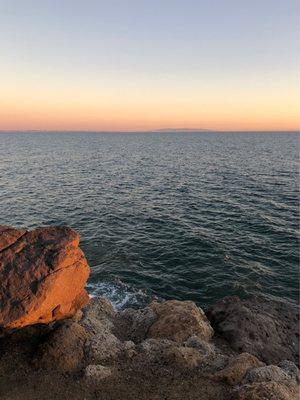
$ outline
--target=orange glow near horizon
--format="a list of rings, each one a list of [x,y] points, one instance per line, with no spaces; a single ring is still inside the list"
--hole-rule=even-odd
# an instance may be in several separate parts
[[[148,93],[147,98],[128,93],[117,96],[99,96],[84,94],[80,92],[69,96],[60,94],[57,99],[51,91],[46,91],[42,94],[32,93],[27,95],[10,91],[0,99],[0,130],[75,130],[108,131],[139,131],[168,128],[178,128],[244,131],[296,131],[300,129],[299,107],[300,101],[297,93],[291,93],[281,94],[278,99],[271,93],[262,96],[249,93],[244,97],[239,94],[233,95],[227,99],[222,93],[218,94],[208,93],[193,97],[183,94],[176,97],[172,94]]]
[[[182,128],[220,130],[295,131],[300,129],[300,90],[287,79],[278,81],[276,85],[267,83],[237,80],[227,82],[205,81],[200,81],[195,85],[187,80],[182,85],[175,82],[152,82],[145,79],[133,85],[133,78],[116,81],[113,77],[97,84],[80,80],[75,84],[67,79],[61,83],[53,78],[45,79],[42,85],[37,85],[33,77],[27,76],[14,81],[14,85],[3,83],[0,98],[0,130],[60,130],[131,131],[171,128]]]
[[[206,75],[203,79],[185,76],[178,82],[175,76],[167,80],[162,77],[145,76],[139,78],[132,74],[121,76],[117,74],[90,75],[89,79],[84,75],[67,75],[63,77],[45,75],[37,79],[37,73],[34,69],[23,73],[6,71],[6,77],[12,76],[1,83],[0,104],[0,130],[59,130],[131,131],[171,128],[183,128],[219,130],[234,130],[295,131],[300,129],[300,82],[294,77],[284,77],[270,74],[257,78],[250,76],[222,76]]]

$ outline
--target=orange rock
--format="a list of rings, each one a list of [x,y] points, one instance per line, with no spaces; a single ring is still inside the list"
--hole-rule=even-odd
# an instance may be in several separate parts
[[[5,331],[21,328],[25,326],[40,323],[46,323],[72,316],[88,302],[88,295],[84,287],[89,275],[90,270],[84,255],[79,246],[79,236],[74,230],[64,227],[54,227],[40,228],[29,232],[6,227],[0,227],[0,330]]]
[[[1,226],[0,224],[0,252],[7,248],[14,243],[27,232],[23,229],[17,229],[7,226]]]

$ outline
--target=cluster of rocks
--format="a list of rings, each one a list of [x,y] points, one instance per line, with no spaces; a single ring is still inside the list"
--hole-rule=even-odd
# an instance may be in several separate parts
[[[63,375],[76,376],[82,384],[97,389],[109,381],[118,382],[118,376],[132,374],[146,375],[154,372],[164,376],[168,385],[181,376],[194,376],[224,390],[224,399],[250,400],[267,399],[285,400],[298,399],[299,391],[299,335],[299,309],[294,305],[286,302],[256,297],[244,301],[234,297],[225,298],[206,313],[192,301],[175,301],[153,302],[145,308],[117,311],[106,298],[93,298],[87,304],[87,296],[84,287],[89,271],[85,257],[79,247],[79,236],[70,228],[48,228],[27,232],[1,226],[0,231],[0,327],[6,347],[18,342],[30,341],[30,363],[37,369],[48,371],[54,370]],[[202,399],[215,398],[208,395]]]
[[[203,311],[190,301],[166,301],[162,303],[155,302],[143,309],[137,310],[129,309],[117,312],[105,298],[92,299],[79,321],[74,320],[63,323],[53,331],[39,348],[36,357],[36,362],[46,368],[59,368],[62,372],[74,373],[82,370],[84,381],[91,385],[101,385],[102,381],[119,373],[119,366],[123,363],[137,369],[164,368],[177,373],[195,370],[214,384],[221,383],[228,385],[234,399],[298,399],[299,370],[295,363],[289,360],[282,361],[277,364],[267,364],[257,357],[247,352],[237,353],[229,347],[225,350],[213,340],[214,331]]]

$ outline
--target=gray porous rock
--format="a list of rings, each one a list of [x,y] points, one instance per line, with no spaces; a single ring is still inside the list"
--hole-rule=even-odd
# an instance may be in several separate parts
[[[264,296],[260,295],[243,300],[237,297],[226,297],[208,310],[207,315],[216,332],[226,339],[234,350],[240,352],[247,352],[256,356],[269,364],[276,364],[284,360],[290,360],[299,366],[299,307],[295,304],[289,301],[270,299]]]
[[[190,370],[195,368],[202,362],[204,357],[196,348],[190,347],[182,346],[178,343],[167,339],[145,339],[139,346],[143,359],[149,361],[147,362],[156,363],[182,370]]]
[[[270,382],[268,381],[279,382],[285,381],[291,379],[290,377],[284,370],[277,366],[273,365],[269,365],[267,366],[260,367],[258,368],[254,368],[248,371],[245,380],[250,383],[259,382]]]
[[[90,339],[86,341],[85,347],[85,351],[86,357],[90,362],[96,363],[100,363],[104,361],[108,361],[115,360],[122,350],[122,342],[114,335],[110,333],[100,333],[93,335]]]
[[[92,334],[106,333],[110,333],[114,326],[114,323],[117,313],[114,308],[110,301],[102,297],[98,298],[94,298],[90,299],[88,306],[83,310],[83,315],[80,321],[80,325],[82,325],[86,330]]]
[[[84,372],[84,376],[87,382],[89,383],[96,384],[105,379],[106,379],[112,375],[112,371],[111,368],[97,364],[91,364],[86,367]]]
[[[288,374],[291,378],[295,380],[298,385],[300,382],[300,372],[298,367],[293,362],[286,360],[284,360],[278,364],[279,367]]]
[[[236,400],[299,400],[299,391],[296,385],[287,385],[280,382],[274,382],[261,382],[243,385],[236,388],[233,399]]]
[[[118,324],[120,327],[120,332],[125,340],[130,340],[136,343],[142,342],[146,337],[149,329],[156,319],[156,315],[152,309],[148,307],[141,309],[135,309],[129,308],[124,310],[119,313],[118,318]]]
[[[210,355],[210,354],[214,353],[215,350],[213,344],[210,343],[204,340],[199,339],[199,337],[195,335],[192,335],[192,336],[188,338],[184,344],[187,347],[189,347],[197,349],[201,355],[206,356]]]

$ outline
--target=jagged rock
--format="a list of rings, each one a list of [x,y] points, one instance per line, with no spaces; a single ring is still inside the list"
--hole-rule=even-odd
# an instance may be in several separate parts
[[[262,295],[254,296],[246,300],[242,300],[237,297],[226,297],[210,309],[207,313],[208,317],[216,331],[224,337],[230,344],[233,349],[239,352],[248,352],[260,358],[268,364],[276,364],[282,360],[286,359],[299,364],[299,334],[298,330],[299,322],[299,307],[290,302],[281,300],[271,300]]]
[[[80,322],[83,317],[83,313],[82,310],[78,310],[75,314],[75,315],[72,316],[72,320],[76,322]]]
[[[247,353],[243,353],[230,360],[228,364],[225,368],[220,371],[216,372],[212,377],[213,380],[219,381],[223,381],[231,385],[236,385],[241,382],[248,371],[249,370],[255,367],[259,367],[263,366],[263,363],[259,361],[256,357]]]
[[[186,369],[192,369],[196,367],[201,363],[203,359],[203,355],[198,351],[194,348],[180,346],[180,347],[174,345],[165,349],[162,354],[162,360],[168,365],[173,366],[177,368],[185,370]]]
[[[279,367],[289,375],[291,379],[295,380],[295,382],[299,384],[300,382],[300,372],[298,368],[293,362],[286,360],[284,360],[278,364]]]
[[[221,354],[213,354],[213,356],[209,361],[209,369],[214,372],[216,372],[222,370],[228,365],[229,361],[229,357],[225,355]]]
[[[275,382],[265,382],[263,383],[257,383],[249,385],[244,385],[238,389],[234,398],[236,400],[299,400],[299,388],[296,386],[288,386],[281,383]]]
[[[158,318],[151,326],[148,332],[148,337],[153,338],[163,338],[178,342],[183,342],[193,335],[195,335],[203,340],[209,340],[213,335],[213,330],[203,311],[195,305],[197,304],[190,301],[179,301],[173,300],[160,303],[154,301],[150,306]]]
[[[30,232],[4,227],[0,227],[0,272],[0,330],[5,333],[11,330],[38,323],[48,323],[72,316],[88,302],[88,296],[84,287],[89,274],[89,267],[83,253],[79,247],[79,236],[74,230],[64,227],[52,227],[36,229]]]
[[[80,370],[84,364],[85,359],[84,348],[85,343],[88,338],[88,335],[84,328],[76,322],[70,321],[66,321],[49,334],[44,341],[39,347],[35,361],[35,365],[38,367],[42,367],[48,369],[54,369],[66,372],[74,372]]]
[[[166,339],[147,339],[141,343],[139,347],[142,351],[143,359],[147,361],[169,366],[174,367],[177,369],[184,369],[182,370],[192,369],[198,366],[202,361],[204,357],[197,349],[190,347],[181,346],[177,343]]]
[[[116,359],[122,350],[123,349],[121,341],[114,335],[110,333],[104,332],[106,333],[99,333],[91,337],[86,343],[85,349],[85,353],[87,358],[90,362],[99,363],[105,361],[112,360]]]
[[[126,341],[122,343],[122,349],[127,358],[131,358],[135,356],[137,353],[135,343],[132,341]]]
[[[138,347],[138,349],[142,351],[144,357],[150,361],[158,362],[161,361],[163,352],[167,349],[174,345],[174,342],[172,342],[166,339],[145,339]]]
[[[88,365],[85,369],[84,374],[85,378],[89,383],[96,384],[101,381],[111,376],[112,372],[111,368],[97,364],[98,365]]]
[[[116,316],[116,312],[112,305],[110,301],[105,298],[101,297],[102,298],[92,298],[87,306],[83,311],[83,316],[80,323],[88,331],[95,334],[99,334],[110,333],[114,326],[114,321]]]
[[[157,318],[155,312],[149,307],[141,309],[133,309],[129,308],[124,310],[120,312],[118,321],[119,327],[120,332],[125,339],[129,339],[137,343],[142,342],[147,336],[149,329],[153,324]]]
[[[0,252],[1,252],[5,249],[6,249],[13,244],[18,240],[26,233],[26,229],[17,229],[12,227],[6,226],[1,226],[0,224]]]
[[[206,341],[200,339],[195,335],[193,335],[185,341],[184,345],[187,347],[189,347],[197,349],[199,353],[203,355],[204,356],[210,355],[210,354],[214,353],[214,346]]]
[[[258,368],[254,368],[247,372],[247,374],[245,378],[247,382],[251,383],[258,382],[266,382],[270,381],[279,382],[285,381],[291,379],[289,375],[284,372],[280,367],[273,365],[269,365],[267,366],[260,367]]]

